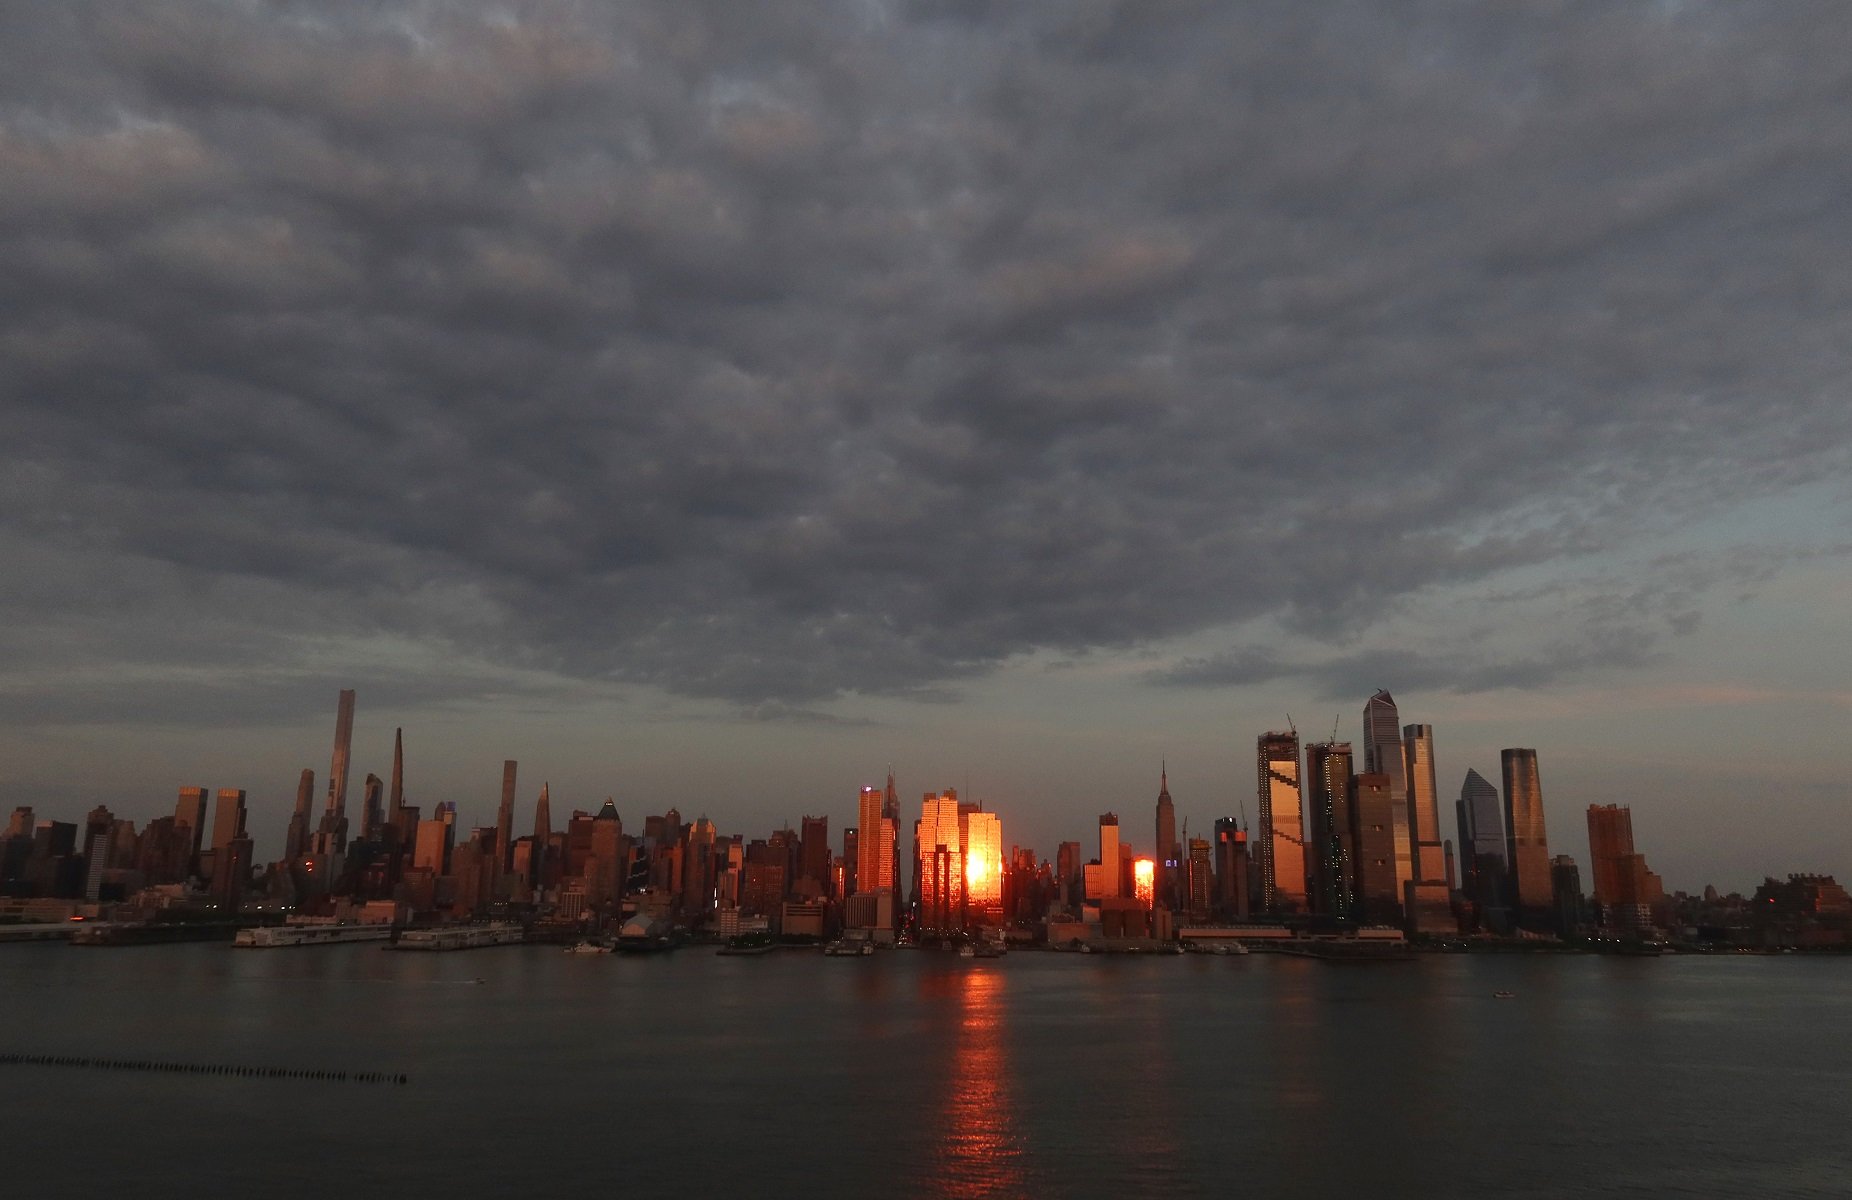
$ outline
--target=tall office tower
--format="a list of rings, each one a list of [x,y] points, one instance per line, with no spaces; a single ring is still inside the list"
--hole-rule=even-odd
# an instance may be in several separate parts
[[[345,810],[355,702],[355,691],[348,689],[339,692],[337,719],[326,809],[340,824],[341,845],[335,849],[344,849],[346,828]]]
[[[684,845],[685,857],[681,892],[683,912],[697,921],[713,909],[716,871],[715,854],[717,831],[712,822],[702,814],[688,828]]]
[[[1501,751],[1505,810],[1506,854],[1510,884],[1507,894],[1522,919],[1529,919],[1534,924],[1546,917],[1552,905],[1553,891],[1537,756],[1535,749],[1509,748]]]
[[[1086,900],[1093,901],[1116,898],[1122,894],[1121,843],[1118,819],[1112,812],[1100,815],[1098,828],[1099,866],[1096,878],[1090,882],[1086,890]]]
[[[898,875],[900,859],[898,849],[898,838],[901,821],[900,807],[892,766],[887,772],[882,808],[883,828],[887,844],[886,859],[890,865],[884,876],[889,881],[887,885],[894,897],[889,906],[891,914],[886,920],[886,928],[897,931],[901,917],[901,911]],[[913,882],[917,885],[917,875]],[[915,859],[918,853],[916,844]]]
[[[1457,807],[1460,850],[1466,869],[1463,874],[1470,875],[1478,870],[1478,862],[1483,856],[1496,860],[1498,873],[1503,875],[1505,868],[1505,840],[1498,789],[1475,770],[1469,769],[1462,785]]]
[[[818,896],[828,896],[831,879],[831,851],[829,840],[827,815],[814,817],[806,815],[801,819],[800,856],[799,876],[810,881],[816,886]]]
[[[1394,924],[1400,922],[1402,898],[1395,871],[1391,778],[1379,772],[1366,772],[1352,777],[1351,815],[1357,879],[1356,891],[1364,922],[1375,924]]]
[[[1593,892],[1593,901],[1604,906],[1616,904],[1622,892],[1623,859],[1635,854],[1630,809],[1610,804],[1605,806],[1589,805],[1587,813]]]
[[[1433,745],[1432,726],[1425,724],[1410,724],[1403,728],[1411,840],[1413,844],[1415,879],[1423,883],[1444,881],[1444,868]]]
[[[871,786],[864,786],[858,793],[858,830],[867,831],[868,837],[858,836],[855,887],[858,892],[873,892],[881,887],[881,828],[883,796],[880,790]]]
[[[1366,703],[1363,716],[1365,771],[1389,776],[1398,896],[1407,883],[1415,879],[1414,851],[1410,830],[1405,752],[1396,703],[1387,690],[1378,690]]]
[[[395,729],[395,744],[391,774],[388,813],[388,821],[396,828],[400,826],[402,813],[404,806],[402,727]]]
[[[383,798],[384,782],[376,775],[370,772],[366,775],[363,787],[363,803],[362,836],[363,840],[374,840],[380,837],[381,830],[384,823]]]
[[[110,810],[100,805],[87,815],[82,844],[84,849],[85,871],[83,889],[84,898],[94,901],[100,899],[103,874],[108,869],[116,833],[116,823]]]
[[[244,835],[246,818],[246,792],[241,789],[220,789],[217,793],[213,835],[211,848],[216,852],[224,850],[233,839]]]
[[[842,853],[838,860],[837,873],[837,894],[846,899],[858,894],[859,852],[859,826],[848,826],[843,829]]]
[[[942,934],[963,928],[965,901],[965,855],[960,808],[955,790],[948,790],[937,797],[929,793],[924,796],[917,834],[921,871],[921,905],[920,924],[923,931]]]
[[[515,799],[517,760],[504,760],[502,786],[497,819],[497,839],[494,858],[497,874],[512,869],[513,814]]]
[[[552,837],[550,814],[550,792],[548,783],[544,781],[536,803],[533,847],[530,853],[529,882],[537,896],[542,888],[551,882],[550,869],[553,865],[549,860]]]
[[[1350,816],[1350,784],[1352,773],[1352,746],[1346,742],[1313,743],[1306,747],[1306,772],[1312,907],[1318,913],[1340,917],[1352,917],[1356,909],[1355,878],[1355,855]]]
[[[1179,899],[1177,881],[1182,868],[1180,847],[1177,838],[1174,805],[1167,786],[1167,764],[1161,764],[1160,789],[1156,805],[1156,877],[1154,891],[1157,906],[1175,909]]]
[[[1258,804],[1260,809],[1259,860],[1262,908],[1276,912],[1300,911],[1306,907],[1306,853],[1302,822],[1299,746],[1296,732],[1269,731],[1257,739]]]
[[[586,863],[587,905],[594,908],[601,906],[613,907],[621,898],[628,867],[622,847],[622,824],[613,802],[609,797],[593,820],[591,851]]]
[[[1003,844],[999,815],[979,810],[965,814],[964,841],[968,920],[996,924],[1003,919],[1003,889],[1004,871]]]
[[[181,787],[179,792],[175,815],[176,825],[187,826],[191,832],[191,847],[189,859],[189,870],[192,859],[196,859],[204,847],[203,839],[207,822],[207,789],[202,787]]]
[[[1410,723],[1402,730],[1414,877],[1404,884],[1404,907],[1408,931],[1412,934],[1447,935],[1458,933],[1458,923],[1453,916],[1446,855],[1441,837],[1431,725]]]
[[[1246,918],[1249,911],[1248,886],[1248,837],[1235,818],[1226,817],[1215,820],[1214,828],[1217,880],[1217,907],[1225,917]]]
[[[287,829],[284,861],[293,861],[305,853],[310,845],[310,830],[314,785],[314,774],[311,768],[304,768],[300,775],[295,804]]]

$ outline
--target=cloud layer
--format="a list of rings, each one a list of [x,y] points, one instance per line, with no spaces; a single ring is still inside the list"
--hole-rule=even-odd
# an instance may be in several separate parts
[[[1252,620],[1342,648],[1313,669],[1242,650],[1169,667],[1161,681],[1223,684],[1335,669],[1334,686],[1493,687],[1578,665],[1628,666],[1697,619],[1690,597],[1731,569],[1649,561],[1645,579],[1581,588],[1514,654],[1489,604],[1478,637],[1417,661],[1367,643],[1384,620],[1441,592],[1586,557],[1847,471],[1852,343],[1852,37],[1830,9],[1703,4],[1612,7],[983,5],[665,6],[10,6],[0,22],[0,538],[8,549],[0,651],[16,680],[122,662],[273,671],[325,639],[389,638],[527,672],[650,684],[775,719],[849,692],[923,694],[1029,651],[1122,648]],[[1585,624],[1579,605],[1636,594],[1634,605]]]

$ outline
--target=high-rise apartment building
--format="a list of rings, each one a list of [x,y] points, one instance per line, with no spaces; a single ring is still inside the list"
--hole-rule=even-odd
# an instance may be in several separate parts
[[[1305,840],[1302,826],[1299,745],[1296,732],[1273,731],[1260,735],[1257,744],[1258,799],[1260,814],[1258,857],[1262,907],[1270,912],[1302,911],[1307,905]]]
[[[517,777],[517,760],[504,760],[501,791],[497,813],[496,840],[494,856],[494,874],[498,875],[512,869],[513,837],[513,822]]]
[[[1379,690],[1366,703],[1363,715],[1365,771],[1388,776],[1398,897],[1407,883],[1415,879],[1414,850],[1410,829],[1405,751],[1396,702],[1387,690]]]
[[[1553,892],[1537,755],[1535,749],[1509,748],[1501,751],[1505,813],[1506,853],[1509,884],[1507,895],[1522,919],[1535,925],[1546,919],[1552,906]]]
[[[1353,916],[1356,908],[1355,879],[1355,854],[1350,817],[1350,792],[1352,771],[1352,746],[1346,742],[1313,743],[1306,747],[1306,773],[1312,908],[1322,914],[1341,917]]]
[[[340,821],[344,849],[345,829],[345,807],[347,799],[348,776],[355,705],[355,692],[349,689],[339,691],[336,729],[333,750],[326,811]]]

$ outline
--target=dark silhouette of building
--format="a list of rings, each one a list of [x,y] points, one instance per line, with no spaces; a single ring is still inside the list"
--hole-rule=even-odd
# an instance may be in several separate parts
[[[1357,911],[1355,854],[1350,815],[1352,748],[1348,742],[1313,743],[1306,747],[1306,804],[1308,816],[1312,907],[1314,912],[1337,917],[1353,917]]]

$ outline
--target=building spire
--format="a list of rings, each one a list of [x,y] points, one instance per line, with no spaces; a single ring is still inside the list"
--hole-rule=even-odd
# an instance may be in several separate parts
[[[396,827],[399,823],[403,802],[403,761],[402,726],[395,729],[395,745],[390,785],[389,820]]]

